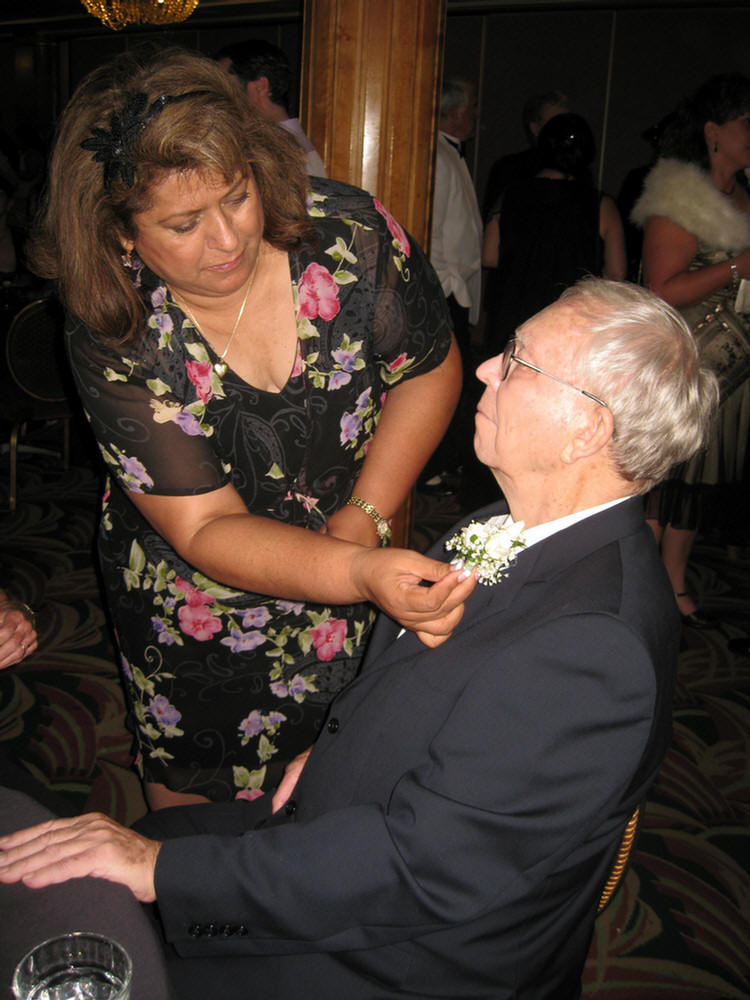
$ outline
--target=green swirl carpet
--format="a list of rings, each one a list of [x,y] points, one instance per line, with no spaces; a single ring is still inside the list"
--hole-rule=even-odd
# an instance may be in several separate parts
[[[721,628],[703,631],[684,630],[684,648],[680,658],[672,747],[647,805],[631,865],[620,889],[599,920],[584,975],[584,996],[603,1000],[683,1000],[737,1000],[750,997],[750,658],[730,654],[726,641],[744,634],[750,619],[750,550],[735,548],[714,537],[697,545],[689,582],[707,610],[720,618]],[[98,500],[98,478],[83,457],[66,472],[54,458],[35,455],[21,458],[18,511],[0,515],[0,584],[38,610],[39,650],[22,665],[0,673],[0,780],[31,790],[65,813],[97,809],[128,823],[146,811],[139,785],[130,765],[130,738],[123,724],[124,707],[112,642],[99,594],[92,548]],[[461,511],[455,500],[417,495],[415,545],[422,548],[451,525]],[[0,507],[7,509],[7,459],[0,465]]]

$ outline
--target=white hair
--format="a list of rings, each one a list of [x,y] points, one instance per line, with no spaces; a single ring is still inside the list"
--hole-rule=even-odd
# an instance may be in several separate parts
[[[619,473],[643,493],[665,477],[672,467],[690,458],[703,444],[718,403],[718,382],[711,369],[701,364],[695,340],[686,322],[676,310],[645,288],[626,283],[588,277],[565,291],[559,300],[576,309],[586,335],[577,351],[574,362],[579,383],[606,402],[615,422],[611,450]]]

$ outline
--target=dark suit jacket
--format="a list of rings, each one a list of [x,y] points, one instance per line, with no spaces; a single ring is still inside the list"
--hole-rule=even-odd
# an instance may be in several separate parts
[[[240,836],[198,835],[164,843],[156,866],[157,897],[167,936],[183,956],[223,957],[214,969],[231,969],[253,988],[239,995],[326,1000],[391,997],[560,998],[576,996],[601,888],[628,818],[652,781],[669,741],[671,693],[680,631],[674,599],[639,501],[635,498],[587,519],[521,552],[505,581],[475,589],[453,638],[432,652],[382,617],[359,677],[336,699],[289,807],[267,827]]]

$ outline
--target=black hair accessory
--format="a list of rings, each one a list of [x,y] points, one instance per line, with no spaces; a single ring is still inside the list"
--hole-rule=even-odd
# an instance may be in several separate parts
[[[125,106],[121,113],[113,112],[110,118],[110,131],[95,126],[91,130],[91,137],[81,142],[81,148],[93,152],[93,161],[103,163],[103,181],[105,189],[109,191],[112,183],[119,175],[125,188],[132,187],[135,179],[135,167],[131,158],[134,143],[150,122],[168,105],[178,103],[190,98],[207,94],[206,90],[196,90],[176,96],[160,95],[149,106],[147,94],[143,93],[136,94]]]

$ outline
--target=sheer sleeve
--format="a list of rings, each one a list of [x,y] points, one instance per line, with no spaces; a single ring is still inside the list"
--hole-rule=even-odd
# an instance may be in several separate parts
[[[185,356],[178,337],[164,339],[164,331],[148,329],[138,345],[127,345],[121,349],[103,343],[98,336],[81,324],[70,322],[66,331],[67,348],[72,370],[83,406],[108,469],[125,491],[166,495],[194,495],[218,489],[228,481],[229,465],[222,462],[214,443],[214,430],[206,416],[206,397],[211,392],[211,368],[209,360]],[[162,314],[161,326],[170,326],[175,320],[165,308]]]

